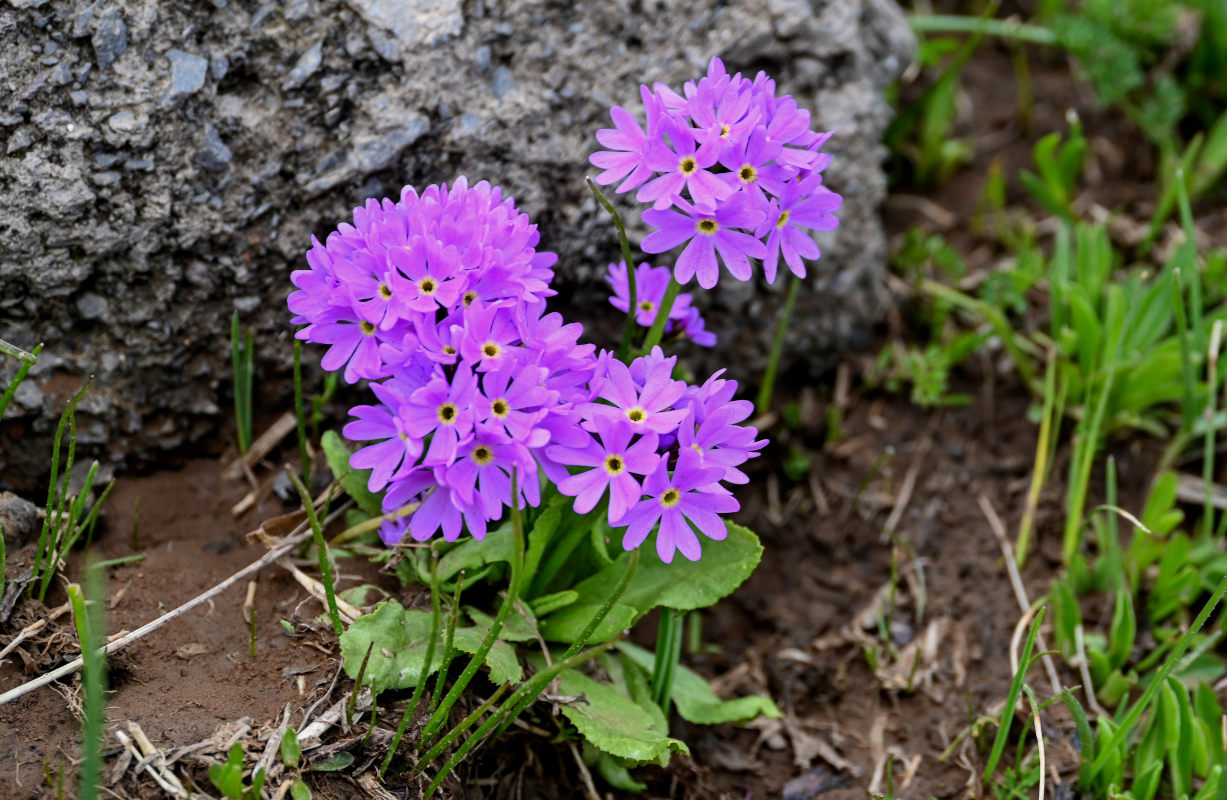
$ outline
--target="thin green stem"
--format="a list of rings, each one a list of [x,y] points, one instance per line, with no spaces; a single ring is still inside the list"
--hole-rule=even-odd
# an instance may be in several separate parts
[[[486,637],[438,708],[434,711],[422,732],[421,742],[429,742],[439,731],[459,697],[483,663],[489,651],[496,641],[508,614],[518,600],[521,587],[525,547],[524,525],[519,505],[518,472],[513,470],[511,478],[511,512],[513,532],[513,555],[511,565],[511,577],[508,590]]]
[[[628,313],[618,354],[620,359],[625,360],[630,354],[637,323],[638,299],[635,266],[624,224],[616,209],[597,187],[593,179],[589,178],[585,180],[598,201],[610,215],[618,232],[623,261],[627,272],[628,292]]]
[[[511,684],[503,684],[498,686],[492,695],[459,723],[442,739],[423,756],[413,770],[415,774],[422,771],[430,762],[449,747],[462,735],[482,716],[493,707],[509,688]]]
[[[787,331],[790,325],[801,283],[801,279],[794,273],[790,281],[784,311],[778,323],[766,369],[756,402],[756,413],[760,416],[770,410],[773,392]]]
[[[0,419],[2,417],[16,391],[27,375],[32,366],[36,363],[38,355],[41,351],[43,346],[40,342],[34,349],[32,353],[19,352],[22,354],[17,356],[22,362],[13,378],[10,382],[4,393],[0,398]]]
[[[684,634],[684,616],[682,612],[667,607],[661,609],[652,681],[653,699],[667,718],[671,704],[671,694],[680,656],[681,646]]]
[[[79,797],[83,800],[94,800],[98,795],[102,772],[103,731],[105,720],[105,693],[106,671],[105,655],[101,648],[103,637],[103,595],[100,583],[102,574],[95,566],[87,565],[85,571],[85,592],[78,584],[69,584],[68,594],[80,642],[83,662],[82,680],[83,692],[82,756]]]
[[[380,767],[379,774],[382,779],[391,763],[409,723],[416,711],[429,677],[429,673],[437,641],[441,618],[437,573],[438,561],[438,553],[433,551],[430,578],[430,587],[432,602],[432,627],[428,640],[424,663],[409,704],[405,710],[390,747]]]
[[[437,708],[444,694],[445,680],[455,653],[454,646],[454,635],[458,623],[459,605],[465,574],[463,569],[458,575],[449,612],[449,616],[443,657],[436,681],[435,689],[432,695],[429,711],[433,714]]]
[[[1057,35],[1049,28],[1037,25],[1022,23],[1008,19],[989,19],[959,15],[929,14],[908,15],[908,24],[915,33],[964,33],[994,36],[1034,44],[1052,46],[1058,43]]]
[[[53,445],[50,482],[42,529],[39,537],[29,590],[32,596],[35,583],[41,576],[41,570],[55,571],[56,565],[50,561],[55,545],[54,537],[58,535],[64,500],[75,454],[75,408],[92,384],[92,377],[82,387],[69,402],[58,423]],[[60,466],[59,455],[66,423],[70,429],[68,454],[61,485],[58,472]],[[45,595],[39,595],[41,601]]]
[[[550,682],[565,670],[574,668],[614,646],[619,639],[615,638],[577,654],[568,659],[558,661],[551,667],[541,671],[520,686],[499,711],[487,718],[474,734],[452,755],[427,788],[424,798],[428,799],[457,764],[482,742],[488,733],[507,719],[514,720],[522,710],[538,696]],[[425,755],[414,771],[419,772],[443,751],[437,746]]]
[[[328,548],[311,496],[299,476],[287,468],[286,473],[300,495],[312,530],[319,565],[325,590],[327,605],[335,635],[339,638],[344,633],[336,601],[333,577]]]
[[[0,354],[7,355],[32,365],[37,361],[38,352],[42,345],[38,345],[33,352],[28,352],[0,338]]]
[[[293,345],[293,370],[294,402],[301,467],[301,471],[304,485],[311,487],[311,469],[303,389],[301,361],[301,341],[296,338]]]
[[[659,308],[641,349],[642,353],[650,353],[653,348],[659,345],[673,305],[681,288],[675,277],[671,274],[669,283]]]

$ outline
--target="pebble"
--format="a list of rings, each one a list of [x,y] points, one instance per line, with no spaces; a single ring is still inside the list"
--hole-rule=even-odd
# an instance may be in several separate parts
[[[133,133],[138,131],[142,128],[142,124],[133,112],[121,111],[111,116],[107,122],[108,126],[113,130],[119,133]]]
[[[10,155],[17,153],[29,147],[33,141],[31,133],[28,129],[20,129],[9,137],[6,153]]]
[[[182,98],[194,93],[203,87],[209,66],[208,62],[204,57],[177,49],[171,49],[167,54],[172,70],[169,99],[174,100]]]
[[[128,43],[128,31],[121,12],[115,8],[109,8],[101,15],[91,40],[99,68],[105,70],[126,51]]]
[[[495,69],[491,86],[496,97],[501,99],[507,94],[514,89],[515,85],[514,77],[509,69],[504,66],[500,66]]]
[[[232,154],[230,150],[221,138],[215,126],[211,124],[206,124],[204,136],[201,149],[197,152],[196,161],[205,170],[218,172],[226,170],[232,158]]]
[[[85,292],[77,301],[77,308],[82,318],[89,320],[94,319],[103,319],[109,314],[109,302],[103,297],[97,294],[90,292]]]
[[[5,538],[11,546],[19,546],[31,539],[38,525],[36,505],[10,492],[0,492],[0,524],[3,528]],[[33,386],[33,382],[25,381],[22,386]]]
[[[221,81],[225,76],[229,69],[229,61],[227,57],[223,55],[219,55],[211,58],[209,64],[210,76],[216,81]]]
[[[281,88],[286,91],[298,88],[304,84],[319,68],[322,62],[322,45],[324,41],[320,40],[299,58],[296,64],[283,83]]]

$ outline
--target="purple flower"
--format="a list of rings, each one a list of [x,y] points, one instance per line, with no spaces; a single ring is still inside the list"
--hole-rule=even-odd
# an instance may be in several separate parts
[[[480,402],[484,409],[477,412],[483,429],[501,434],[505,438],[534,448],[543,446],[549,442],[549,432],[536,426],[549,412],[548,406],[557,401],[558,393],[545,388],[543,384],[549,372],[548,368],[523,365],[509,359],[501,368],[486,373],[483,378]]]
[[[644,327],[650,327],[655,318],[666,291],[671,274],[667,267],[655,267],[645,262],[639,264],[635,270],[637,302],[636,323]],[[629,312],[629,286],[625,261],[609,265],[609,273],[606,278],[614,293],[610,300],[613,306],[623,312]],[[686,320],[691,311],[691,295],[679,292],[670,311],[670,320]]]
[[[640,188],[636,196],[639,202],[652,202],[657,210],[665,209],[682,198],[681,191],[686,188],[693,203],[714,206],[735,190],[707,169],[717,162],[718,153],[714,149],[706,151],[700,150],[691,130],[687,125],[672,124],[667,127],[668,145],[663,142],[655,142],[648,153],[647,164],[652,170],[663,174]]]
[[[565,495],[575,497],[574,510],[581,514],[587,513],[595,507],[609,488],[608,522],[615,526],[623,515],[641,496],[639,483],[631,476],[650,474],[661,458],[657,453],[658,435],[648,430],[635,443],[630,444],[635,432],[630,423],[598,417],[594,422],[601,441],[589,437],[589,444],[584,448],[548,447],[546,452],[559,463],[590,468],[558,482],[558,489]]]
[[[531,505],[538,505],[540,500],[536,466],[527,448],[517,443],[502,443],[488,436],[477,435],[466,447],[466,452],[447,468],[442,482],[451,489],[453,502],[465,515],[471,535],[478,539],[484,538],[486,530],[485,522],[500,519],[504,505],[511,503],[511,473],[517,472],[521,497],[518,504],[523,507],[526,497]]]
[[[661,253],[687,243],[677,261],[673,277],[684,285],[697,274],[699,285],[706,289],[714,288],[719,276],[719,266],[716,256],[717,250],[726,268],[738,280],[749,280],[751,273],[749,257],[761,258],[767,253],[763,243],[740,229],[754,229],[762,223],[765,214],[743,202],[727,202],[717,209],[681,206],[683,213],[671,210],[645,210],[642,215],[644,223],[659,228],[643,239],[642,248],[647,253]]]
[[[589,403],[580,408],[595,421],[603,418],[615,422],[629,422],[632,430],[642,431],[647,430],[662,434],[672,434],[687,413],[685,409],[673,410],[673,406],[683,397],[686,387],[685,382],[671,378],[676,356],[658,361],[653,367],[641,371],[641,380],[632,377],[632,369],[615,358],[607,361],[605,378],[598,391],[598,397],[613,404]],[[652,355],[663,355],[657,346]]]
[[[671,476],[663,459],[643,483],[643,491],[646,495],[629,512],[623,520],[627,526],[623,539],[624,550],[631,550],[640,546],[657,525],[657,551],[663,563],[671,563],[675,551],[680,551],[689,561],[697,561],[701,555],[701,547],[694,528],[716,542],[727,537],[727,528],[719,515],[740,509],[737,500],[717,486],[722,470],[704,466],[693,451],[683,449]]]
[[[442,376],[437,376],[426,385],[414,392],[401,413],[406,431],[412,436],[422,439],[431,434],[431,441],[423,462],[430,466],[449,464],[454,459],[457,446],[468,438],[472,430],[474,419],[473,403],[476,392],[476,380],[470,368],[464,364],[460,364],[450,382]]]
[[[766,235],[766,254],[763,261],[764,275],[769,282],[774,282],[781,251],[790,270],[800,278],[806,275],[804,259],[818,259],[820,250],[811,236],[801,229],[832,230],[839,225],[834,213],[840,207],[842,198],[821,185],[822,175],[816,174],[801,182],[789,184],[779,200],[772,203],[771,213],[756,233],[760,236]]]
[[[616,128],[598,130],[596,137],[599,143],[609,149],[590,155],[590,163],[603,170],[594,180],[601,185],[608,185],[623,180],[616,190],[619,194],[641,186],[653,172],[646,162],[647,152],[652,143],[659,114],[659,104],[646,86],[641,86],[641,98],[647,111],[648,127],[647,133],[626,109],[620,106],[613,106],[609,112]]]

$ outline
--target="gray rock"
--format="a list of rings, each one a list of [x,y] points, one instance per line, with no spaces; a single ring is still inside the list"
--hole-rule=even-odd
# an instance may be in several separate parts
[[[286,91],[298,88],[304,84],[319,68],[322,62],[322,48],[323,44],[322,39],[313,46],[299,58],[295,66],[291,71],[282,85],[282,89]]]
[[[498,66],[494,72],[492,82],[492,89],[495,95],[498,99],[502,99],[511,91],[515,88],[515,80],[510,70],[504,66]]]
[[[92,44],[99,69],[105,70],[126,51],[128,43],[128,31],[122,14],[118,8],[112,7],[105,10],[97,19],[97,23],[92,36]]]
[[[206,123],[202,145],[197,154],[196,161],[203,168],[210,171],[222,171],[226,170],[232,158],[232,153],[222,140],[215,126]]]
[[[27,148],[32,144],[33,138],[29,129],[22,128],[13,133],[10,137],[7,144],[6,153],[10,155],[18,153]]]
[[[37,507],[32,503],[8,491],[0,493],[0,528],[3,528],[3,536],[9,548],[16,549],[32,539],[39,528]]]
[[[257,330],[260,386],[277,386],[289,364],[288,274],[301,267],[312,235],[325,236],[367,198],[463,176],[499,183],[540,228],[543,248],[558,252],[559,310],[587,327],[589,341],[607,345],[621,323],[607,301],[600,274],[619,253],[615,231],[584,185],[596,129],[609,126],[609,105],[639,107],[638,84],[661,81],[678,89],[718,54],[733,70],[766,70],[814,116],[815,129],[835,129],[827,183],[846,197],[839,230],[821,241],[823,255],[805,282],[787,344],[791,376],[814,381],[850,346],[868,340],[884,304],[885,243],[876,210],[885,192],[880,136],[891,115],[881,91],[910,59],[911,37],[892,0],[658,0],[633,5],[443,0],[262,0],[258,3],[158,3],[147,0],[58,0],[41,8],[2,7],[0,31],[15,31],[0,49],[0,156],[0,337],[28,348],[45,341],[42,359],[0,424],[0,486],[43,484],[57,415],[72,387],[94,372],[97,381],[79,414],[82,460],[145,463],[170,452],[219,446],[231,398],[227,323],[238,299],[244,303],[243,324]],[[782,298],[783,281],[777,287],[723,283],[712,293],[694,293],[722,346],[684,355],[700,377],[726,365],[739,381],[758,380]],[[632,197],[617,197],[635,245],[644,234]],[[283,410],[285,398],[271,394],[257,401],[263,413]],[[52,75],[66,63],[76,80],[60,87]],[[286,95],[281,88],[302,63],[303,81]],[[0,388],[16,367],[0,358]],[[315,364],[321,348],[307,347],[305,357]],[[61,61],[52,68],[38,63],[52,54]],[[345,68],[329,69],[334,52]]]
[[[109,315],[109,303],[106,298],[92,292],[86,292],[77,299],[77,309],[83,319],[91,320],[104,319]]]
[[[168,95],[169,99],[174,100],[188,96],[200,90],[204,85],[210,63],[204,57],[177,49],[172,49],[166,54],[171,66],[171,81]]]

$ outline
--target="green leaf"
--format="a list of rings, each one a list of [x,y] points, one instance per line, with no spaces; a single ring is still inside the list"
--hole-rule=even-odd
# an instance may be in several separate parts
[[[684,742],[667,737],[667,729],[630,699],[607,684],[600,683],[574,670],[566,670],[557,677],[560,694],[579,696],[578,700],[561,706],[562,712],[583,736],[596,747],[609,754],[637,762],[652,761],[669,752],[690,753]]]
[[[569,605],[553,615],[546,617],[541,626],[542,637],[547,641],[569,643],[575,641],[603,604],[576,603]],[[615,637],[631,627],[640,619],[644,612],[632,606],[617,603],[610,610],[606,617],[597,627],[589,639],[589,643],[600,643]]]
[[[539,617],[543,617],[567,606],[574,604],[579,598],[578,593],[572,590],[564,590],[537,598],[530,603],[533,612]]]
[[[377,693],[415,686],[419,680],[439,669],[444,655],[437,646],[429,668],[424,670],[426,650],[432,624],[432,615],[424,611],[404,609],[398,602],[391,600],[378,605],[373,612],[356,620],[340,637],[345,670],[351,679],[355,679],[369,645],[374,643],[363,681]],[[497,684],[519,682],[522,678],[522,670],[513,648],[505,642],[497,640],[486,656],[485,664],[490,670],[490,680]],[[471,654],[477,652],[486,632],[484,627],[457,628],[454,635],[454,648]]]
[[[290,769],[296,769],[300,763],[301,755],[301,749],[298,741],[296,732],[293,727],[288,727],[284,733],[281,741],[280,748],[281,756],[283,764]]]
[[[1119,669],[1127,663],[1135,641],[1136,627],[1132,594],[1123,587],[1116,592],[1114,616],[1110,627],[1108,657],[1109,664],[1114,669]]]
[[[341,751],[310,768],[316,772],[334,772],[343,770],[351,765],[355,759],[354,755],[348,751]]]
[[[684,666],[678,665],[672,691],[672,699],[682,717],[690,722],[698,724],[717,724],[727,722],[746,722],[759,717],[780,718],[782,714],[770,698],[759,696],[747,696],[728,701],[721,700],[702,677]],[[649,651],[624,641],[617,647],[642,668],[650,670],[654,662],[654,655]]]
[[[623,791],[639,794],[647,790],[648,785],[636,780],[630,775],[628,768],[611,755],[601,752],[595,764],[597,770],[602,779],[612,787]]]
[[[760,561],[762,548],[756,535],[747,528],[728,521],[728,537],[720,542],[704,539],[702,558],[696,562],[691,562],[678,555],[671,565],[661,562],[652,547],[645,552],[633,578],[619,602],[637,609],[642,615],[659,605],[685,611],[707,607],[730,594],[748,578]],[[580,596],[578,603],[599,606],[605,601],[625,569],[630,554],[624,552],[613,564],[574,587]]]
[[[535,630],[537,623],[531,612],[527,618],[517,609],[512,609],[506,618],[498,636],[500,640],[511,642],[528,642],[537,640],[537,634]],[[464,606],[464,610],[477,626],[488,632],[494,621],[495,617],[470,606]]]
[[[474,573],[486,565],[501,562],[510,562],[513,552],[513,541],[509,522],[497,528],[489,531],[485,537],[480,540],[469,538],[449,551],[440,559],[438,569],[438,579],[441,585],[450,580],[463,570],[466,571],[466,586],[474,582]]]
[[[300,779],[295,779],[291,785],[289,790],[292,800],[312,800],[312,793],[309,787]]]
[[[329,467],[345,491],[363,511],[372,516],[382,514],[380,499],[367,489],[371,470],[355,470],[349,465],[352,452],[339,435],[333,429],[322,434],[321,443]]]
[[[571,502],[571,498],[559,494],[545,504],[544,510],[540,512],[528,534],[528,544],[525,556],[524,575],[534,576],[545,552],[560,528],[565,508]]]

